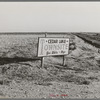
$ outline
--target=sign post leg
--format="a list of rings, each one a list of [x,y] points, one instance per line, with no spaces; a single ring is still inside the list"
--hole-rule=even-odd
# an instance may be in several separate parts
[[[45,37],[47,37],[47,33],[45,33]]]
[[[41,68],[43,68],[43,56],[41,59]]]
[[[43,68],[43,63],[44,57],[42,57],[41,60],[41,68]],[[45,37],[47,37],[47,33],[45,33]]]
[[[63,67],[65,64],[65,56],[63,54]]]

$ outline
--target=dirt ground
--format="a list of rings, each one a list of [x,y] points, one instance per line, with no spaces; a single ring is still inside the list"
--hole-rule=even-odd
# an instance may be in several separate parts
[[[41,62],[39,60],[35,61],[30,61],[17,63],[13,63],[2,65],[0,69],[0,72],[4,74],[0,74],[0,97],[3,98],[82,98],[80,99],[87,98],[100,98],[100,55],[98,52],[98,48],[95,47],[87,43],[81,39],[76,36],[75,35],[75,40],[76,46],[77,48],[68,55],[65,56],[65,66],[62,66],[62,57],[45,57],[44,60],[44,64],[43,68],[40,68],[40,66]]]

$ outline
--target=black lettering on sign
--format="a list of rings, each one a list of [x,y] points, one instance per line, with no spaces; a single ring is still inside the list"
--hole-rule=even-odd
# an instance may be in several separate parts
[[[47,50],[46,55],[49,55],[51,53],[48,51]]]
[[[65,52],[66,51],[62,51],[60,52],[64,54]]]
[[[49,38],[48,43],[58,43],[58,40],[50,39]]]
[[[52,51],[52,54],[57,54],[59,52],[55,51]]]
[[[65,45],[65,49],[68,49],[68,45],[66,43]]]
[[[49,50],[52,50],[53,48],[53,46],[52,45],[48,45]]]
[[[55,45],[46,45],[44,46],[44,50],[63,50],[68,48],[68,45],[66,44],[57,44],[59,45],[53,44]]]
[[[44,48],[46,50],[48,50],[48,45],[45,45]]]
[[[59,43],[66,43],[66,40],[59,40]]]

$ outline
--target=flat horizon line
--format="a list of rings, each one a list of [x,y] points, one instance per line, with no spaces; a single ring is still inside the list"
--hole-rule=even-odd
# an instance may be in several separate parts
[[[9,34],[14,35],[27,35],[32,34],[30,35],[35,34],[46,34],[44,33],[51,34],[62,34],[75,33],[100,33],[100,32],[0,32],[0,35],[9,35],[7,34],[11,35]]]

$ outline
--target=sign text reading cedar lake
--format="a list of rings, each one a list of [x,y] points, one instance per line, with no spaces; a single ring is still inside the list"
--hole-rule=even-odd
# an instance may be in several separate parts
[[[38,51],[38,57],[47,56],[60,55],[64,55],[68,54],[69,46],[69,39],[67,38],[39,38]]]

